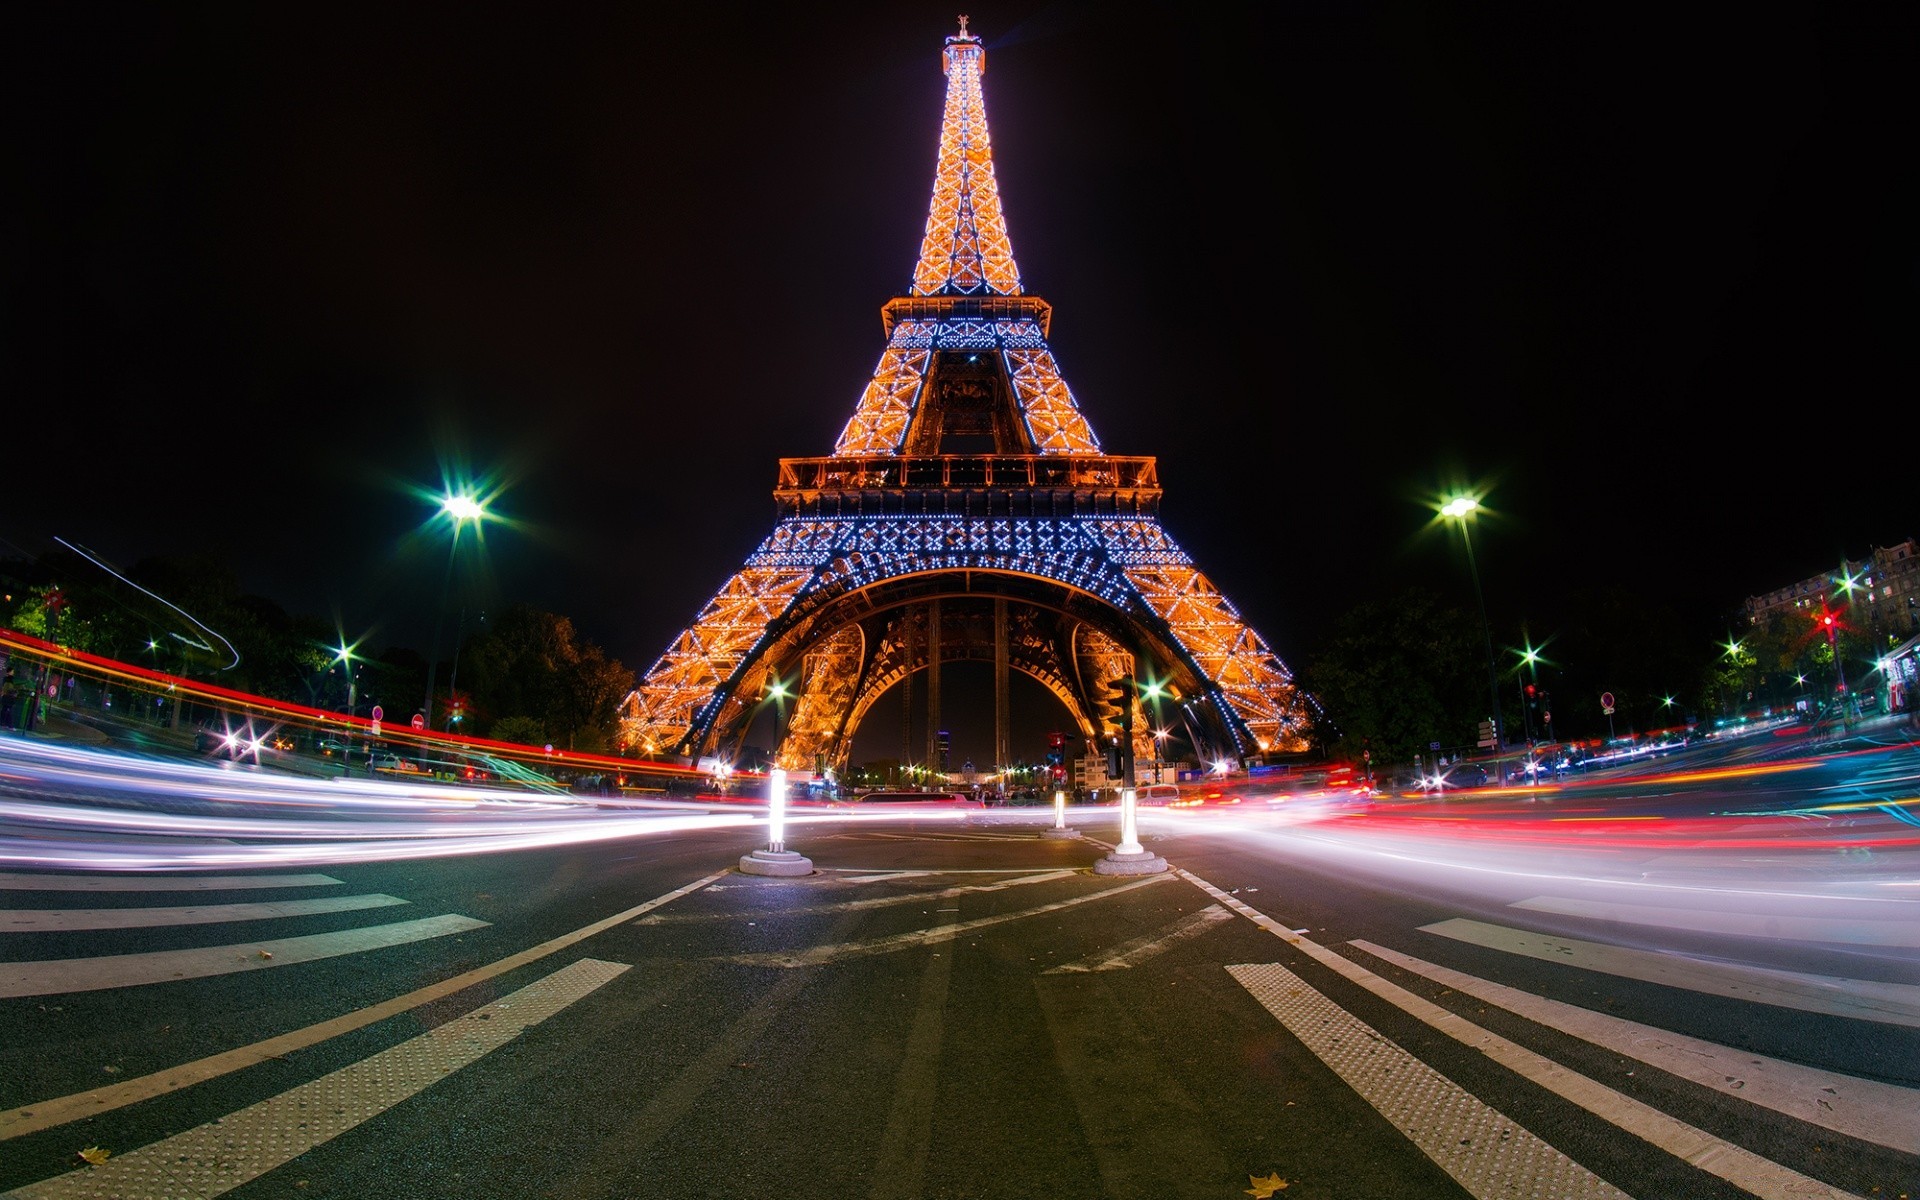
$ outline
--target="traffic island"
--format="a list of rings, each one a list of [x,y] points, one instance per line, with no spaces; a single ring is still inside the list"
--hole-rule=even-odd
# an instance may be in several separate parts
[[[1105,875],[1140,875],[1164,872],[1170,868],[1165,859],[1144,849],[1138,840],[1137,825],[1137,796],[1135,788],[1130,783],[1122,789],[1121,816],[1122,822],[1120,843],[1106,856],[1093,864],[1094,873]]]
[[[1146,850],[1128,851],[1118,849],[1092,864],[1094,873],[1104,875],[1140,875],[1164,872],[1170,868],[1165,858]]]
[[[812,874],[814,869],[811,860],[795,852],[781,850],[761,849],[744,856],[739,860],[739,871],[748,874],[766,876],[800,876]]]

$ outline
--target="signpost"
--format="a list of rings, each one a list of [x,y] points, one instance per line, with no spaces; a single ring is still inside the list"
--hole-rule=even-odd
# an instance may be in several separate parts
[[[425,729],[425,719],[423,714],[417,712],[412,716],[410,724],[412,729],[417,731]]]
[[[371,719],[370,728],[371,735],[375,737],[380,736],[383,716],[383,708],[379,704],[372,707],[370,715]]]
[[[1609,739],[1613,739],[1614,733],[1613,715],[1615,707],[1615,699],[1613,694],[1609,691],[1601,693],[1601,704],[1603,713],[1609,717]]]

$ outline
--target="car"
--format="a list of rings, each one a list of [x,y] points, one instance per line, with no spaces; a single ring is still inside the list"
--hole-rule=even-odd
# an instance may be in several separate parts
[[[1167,784],[1150,784],[1139,789],[1137,795],[1137,804],[1143,806],[1160,806],[1181,807],[1182,791],[1177,785]]]

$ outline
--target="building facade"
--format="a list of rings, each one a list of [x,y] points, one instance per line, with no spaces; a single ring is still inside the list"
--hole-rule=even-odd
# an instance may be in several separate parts
[[[1750,624],[1757,625],[1780,613],[1802,613],[1811,621],[1825,609],[1841,617],[1851,634],[1869,638],[1877,650],[1887,649],[1920,633],[1920,546],[1911,538],[1891,546],[1873,549],[1867,559],[1841,562],[1838,572],[1814,576],[1745,600],[1744,610]]]

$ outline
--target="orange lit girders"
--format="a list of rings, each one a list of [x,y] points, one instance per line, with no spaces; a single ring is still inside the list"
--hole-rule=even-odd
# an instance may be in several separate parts
[[[972,348],[987,340],[1004,358],[1005,369],[1018,400],[1027,437],[1035,453],[1099,455],[1100,445],[1063,378],[1038,323],[1022,320],[983,326],[971,323],[904,321],[894,327],[890,342],[836,446],[835,456],[898,454],[908,431],[934,349]]]
[[[947,455],[906,457],[875,455],[874,456],[781,459],[776,494],[933,488],[979,487],[1012,489],[1026,492],[1055,488],[1077,491],[1110,491],[1124,493],[1130,502],[1148,504],[1161,497],[1155,457],[1008,455],[975,456]]]
[[[1155,613],[1162,618],[1208,678],[1218,685],[1263,751],[1295,751],[1305,749],[1303,698],[1294,686],[1289,672],[1220,592],[1197,569],[1155,566],[1128,568],[1125,573]]]
[[[944,291],[968,293],[981,290],[1017,295],[1020,285],[993,172],[990,141],[980,77],[984,69],[984,50],[975,39],[950,39],[944,58],[948,84],[932,200],[914,280],[914,294],[926,295]]]
[[[812,577],[812,568],[749,567],[737,572],[708,603],[694,623],[656,663],[643,682],[627,699],[621,710],[621,742],[626,745],[652,744],[664,747],[675,746],[689,729],[696,713],[745,659],[770,622],[784,612],[794,594]]]

